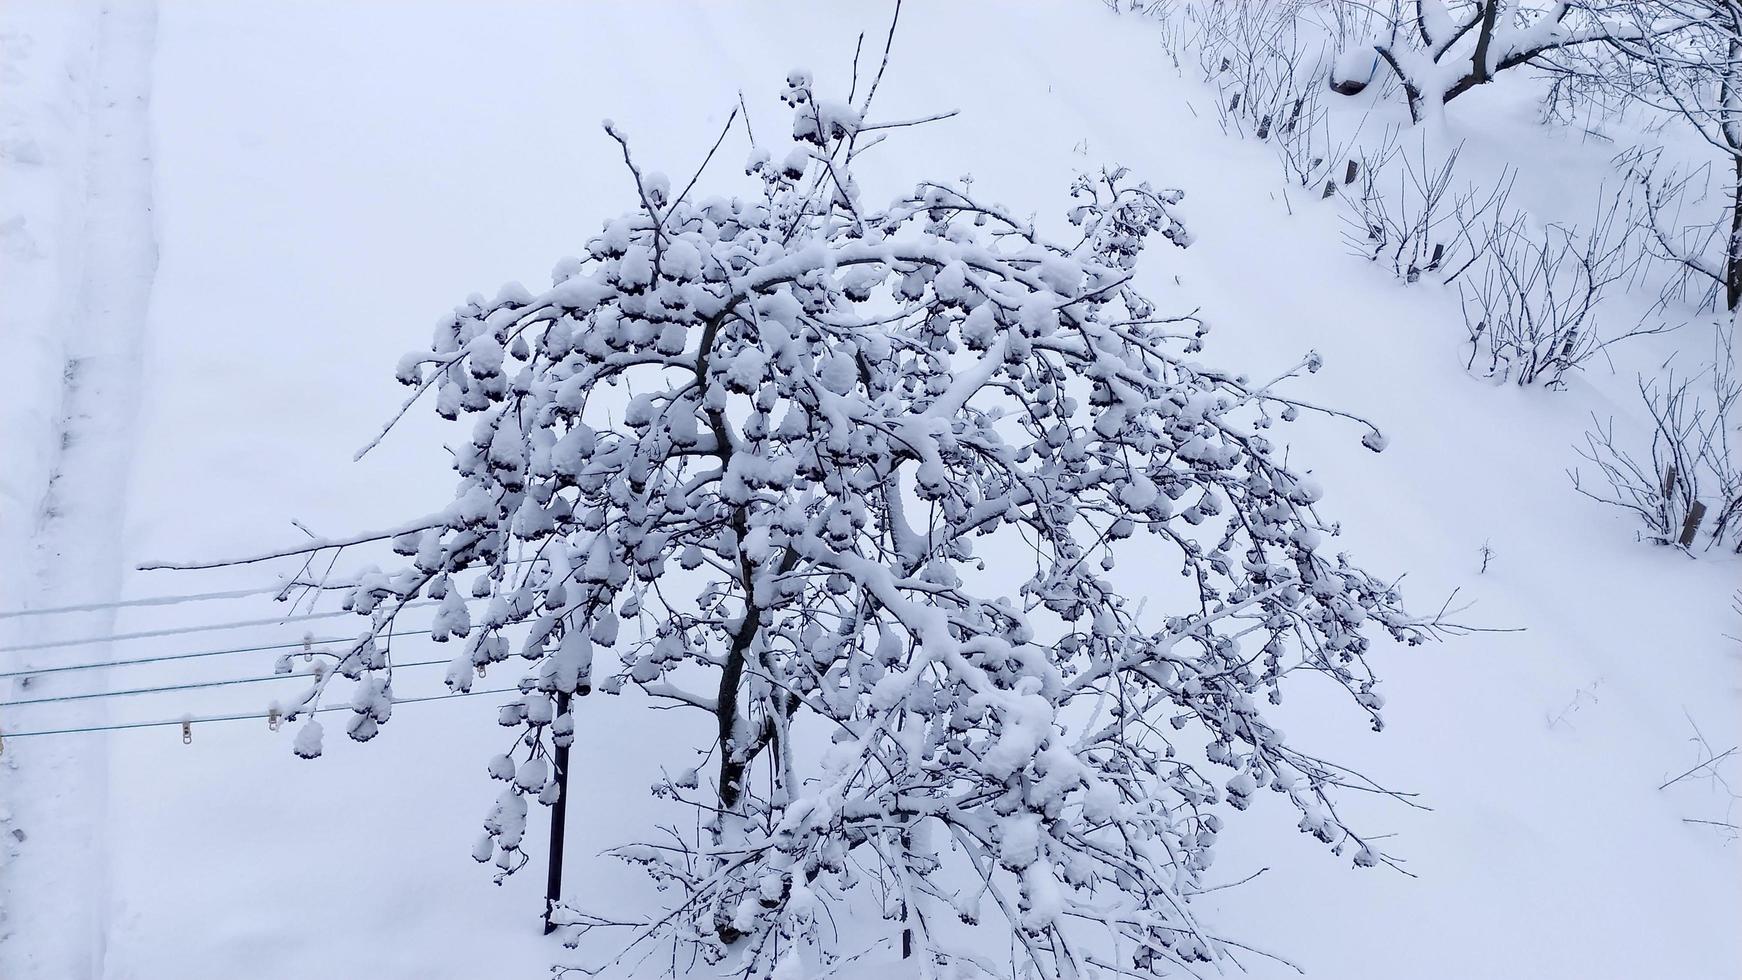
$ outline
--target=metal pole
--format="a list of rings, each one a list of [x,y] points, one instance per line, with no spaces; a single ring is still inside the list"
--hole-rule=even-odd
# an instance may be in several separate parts
[[[551,810],[549,862],[547,877],[547,903],[544,921],[544,935],[550,935],[557,927],[552,917],[561,895],[564,844],[568,793],[569,745],[558,745],[555,749],[555,764],[559,795]],[[558,696],[557,716],[569,713],[570,697],[567,693]]]

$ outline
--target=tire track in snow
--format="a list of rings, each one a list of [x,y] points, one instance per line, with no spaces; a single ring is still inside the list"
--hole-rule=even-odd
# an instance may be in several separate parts
[[[148,301],[157,258],[151,206],[151,153],[148,105],[157,11],[150,0],[99,0],[79,11],[66,59],[70,130],[59,159],[62,204],[55,258],[61,282],[49,331],[63,359],[52,464],[40,493],[27,547],[10,579],[19,587],[18,605],[53,605],[117,596],[133,418],[138,405]],[[107,900],[104,840],[108,747],[100,738],[44,739],[6,747],[0,805],[8,808],[9,857],[0,873],[0,975],[7,980],[91,980],[103,974]],[[110,632],[114,610],[51,618],[23,627],[33,640]],[[92,703],[54,716],[70,724],[99,720],[104,708]],[[22,681],[33,692],[50,693],[65,680],[44,677]],[[91,661],[105,658],[102,648],[84,648],[77,655]],[[67,662],[49,652],[38,662]],[[33,666],[27,655],[16,666]]]

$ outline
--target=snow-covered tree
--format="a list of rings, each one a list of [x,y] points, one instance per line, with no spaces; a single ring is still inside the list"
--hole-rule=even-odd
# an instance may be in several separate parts
[[[1645,24],[1632,14],[1633,0],[1554,0],[1535,4],[1521,0],[1415,0],[1402,4],[1389,35],[1368,45],[1353,46],[1342,54],[1329,82],[1342,95],[1363,92],[1372,77],[1375,57],[1401,82],[1413,121],[1439,113],[1444,105],[1512,68],[1534,62],[1554,53],[1589,46],[1604,46],[1621,41],[1647,41],[1661,34],[1672,34],[1685,25],[1669,22]]]
[[[408,562],[357,578],[345,599],[369,629],[289,716],[295,721],[352,679],[351,737],[372,738],[393,705],[392,627],[415,601],[437,600],[432,636],[457,648],[446,680],[464,692],[484,670],[519,680],[498,719],[520,739],[487,767],[504,785],[473,856],[509,872],[521,866],[529,800],[556,800],[555,757],[594,690],[703,713],[713,742],[680,747],[656,794],[702,813],[699,836],[669,847],[650,837],[615,852],[658,878],[673,901],[616,946],[672,936],[747,977],[830,960],[833,914],[868,905],[901,922],[923,975],[1009,974],[991,951],[1013,949],[1029,977],[1085,978],[1096,963],[1129,976],[1222,957],[1223,945],[1191,912],[1228,816],[1268,788],[1296,808],[1300,829],[1363,867],[1390,860],[1339,817],[1335,794],[1355,777],[1292,746],[1264,712],[1308,676],[1339,687],[1378,730],[1382,701],[1366,659],[1375,636],[1417,644],[1436,628],[1405,613],[1393,586],[1328,547],[1338,528],[1318,514],[1322,489],[1271,433],[1304,411],[1353,421],[1376,452],[1384,437],[1364,420],[1289,397],[1288,378],[1319,366],[1316,354],[1260,382],[1197,362],[1205,327],[1193,316],[1166,316],[1134,287],[1137,256],[1157,237],[1186,246],[1176,191],[1154,189],[1115,169],[1075,184],[1072,241],[1045,238],[1029,220],[951,184],[925,182],[882,208],[866,202],[852,172],[858,155],[907,121],[867,121],[873,86],[856,102],[823,99],[801,71],[787,78],[792,146],[779,157],[753,150],[745,194],[716,198],[637,167],[619,131],[636,203],[555,269],[550,289],[472,297],[398,368],[398,378],[468,433],[450,448],[457,480],[451,505],[382,535]],[[576,908],[571,942],[606,922]],[[305,732],[297,751],[318,755],[319,737]],[[666,714],[648,713],[647,733],[667,730]]]

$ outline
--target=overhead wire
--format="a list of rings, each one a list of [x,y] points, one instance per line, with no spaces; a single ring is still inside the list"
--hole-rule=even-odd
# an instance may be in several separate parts
[[[291,641],[154,656],[93,662],[0,672],[0,679],[12,677],[31,676],[197,659],[237,654],[300,648],[306,646],[312,648],[335,644],[356,644],[360,636],[351,637],[305,638]],[[404,637],[431,635],[431,629],[395,630],[378,638],[389,640]]]
[[[0,646],[0,653],[17,652],[75,646],[88,646],[130,640],[152,638],[262,626],[278,625],[357,615],[354,610],[339,609],[315,613],[193,626],[171,627],[105,635]],[[437,604],[439,600],[422,599],[405,602],[396,608],[404,609]]]
[[[0,619],[41,616],[134,607],[172,605],[193,602],[240,598],[283,593],[291,589],[306,587],[319,587],[312,583],[293,582],[277,586],[239,590],[173,595],[164,595],[112,601],[84,603],[52,607],[0,610]]]
[[[13,732],[0,732],[0,741],[18,738],[105,732],[262,719],[269,717],[269,712],[256,711],[247,713],[200,716],[187,716],[171,719]],[[520,693],[518,688],[511,687],[393,699],[393,706],[449,700],[493,694]],[[324,706],[303,711],[298,714],[313,714],[355,709],[349,704]]]
[[[277,673],[269,675],[196,682],[108,691],[85,692],[0,702],[0,708],[122,697],[231,686],[291,679],[318,679],[328,674],[331,670]],[[390,664],[391,669],[403,669],[452,663],[450,659],[443,659]]]
[[[289,641],[6,671],[0,673],[0,679],[163,663],[258,652],[303,650],[310,654],[334,655],[317,647],[361,643],[364,634],[346,637],[305,637]],[[0,653],[102,645],[119,641],[165,637],[259,626],[272,626],[357,615],[356,611],[343,609],[287,616],[147,630],[2,646]],[[178,692],[321,676],[318,672],[308,671],[59,695],[0,701],[1,708]],[[0,618],[94,611],[109,608],[174,605],[179,603],[238,598],[283,592],[286,586],[168,596],[0,612]],[[0,739],[165,727],[187,724],[236,721],[269,717],[270,710],[248,712],[13,732],[0,731]],[[496,689],[393,699],[392,704],[413,704],[451,698],[515,692],[517,688]],[[388,640],[433,634],[432,628],[394,630],[376,639]],[[451,663],[450,658],[392,664],[406,669]],[[404,602],[400,609],[438,604],[438,599],[423,599]],[[350,705],[337,705],[301,712],[307,714],[350,709]]]
[[[327,592],[341,591],[357,586],[355,581],[332,582],[291,581],[272,586],[226,591],[165,595],[37,608],[25,607],[0,611],[0,619],[16,618],[99,611],[111,609],[171,605],[194,602],[252,597],[260,595],[286,594],[293,590],[308,589]],[[521,558],[498,563],[505,567],[531,563],[535,558]]]

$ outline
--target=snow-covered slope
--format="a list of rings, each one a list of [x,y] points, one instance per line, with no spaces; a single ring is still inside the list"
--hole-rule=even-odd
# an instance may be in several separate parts
[[[1230,832],[1217,869],[1231,882],[1268,867],[1255,881],[1217,894],[1223,930],[1325,977],[1730,977],[1741,971],[1742,868],[1735,845],[1682,818],[1734,819],[1727,795],[1703,783],[1656,786],[1693,762],[1689,718],[1722,748],[1736,740],[1742,705],[1735,630],[1726,615],[1742,566],[1712,555],[1698,560],[1632,543],[1631,528],[1573,494],[1562,472],[1590,412],[1626,415],[1632,375],[1600,369],[1565,392],[1491,388],[1460,372],[1456,297],[1404,286],[1346,254],[1330,207],[1282,204],[1269,149],[1223,137],[1205,111],[1205,93],[1166,64],[1143,20],[1070,5],[908,4],[880,104],[893,117],[961,109],[870,156],[873,199],[918,178],[972,173],[977,190],[1058,223],[1075,171],[1117,163],[1185,193],[1196,244],[1150,256],[1151,293],[1183,311],[1199,306],[1213,325],[1205,359],[1258,374],[1290,365],[1308,348],[1327,367],[1300,390],[1381,422],[1392,447],[1382,456],[1360,449],[1357,432],[1298,425],[1289,435],[1326,487],[1350,551],[1375,569],[1406,573],[1407,595],[1436,607],[1455,588],[1477,626],[1519,629],[1380,656],[1390,727],[1377,736],[1341,707],[1285,705],[1283,724],[1308,749],[1417,794],[1413,808],[1385,796],[1348,802],[1415,875],[1352,869],[1294,831],[1282,807],[1264,799]],[[348,461],[398,405],[391,367],[468,292],[516,279],[533,285],[634,193],[598,120],[611,116],[634,141],[638,158],[674,175],[699,161],[743,90],[754,124],[773,128],[772,96],[791,67],[811,67],[821,84],[843,81],[860,31],[879,38],[887,11],[830,4],[560,6],[543,4],[172,3],[157,12],[153,48],[145,7],[0,7],[0,54],[55,50],[93,76],[103,97],[65,100],[53,86],[9,87],[0,99],[45,147],[56,132],[140,135],[133,109],[149,94],[151,145],[121,162],[73,138],[39,165],[11,151],[0,187],[0,244],[14,210],[55,230],[42,259],[1,255],[7,281],[30,285],[43,261],[73,284],[61,305],[5,321],[6,349],[49,351],[22,360],[31,379],[75,350],[52,312],[65,306],[114,361],[147,339],[136,411],[126,394],[109,393],[58,456],[54,368],[8,396],[4,447],[32,464],[7,479],[5,555],[26,554],[37,578],[7,567],[2,608],[104,598],[123,567],[150,558],[248,553],[316,535],[381,526],[441,504],[447,434],[418,414],[359,465]],[[406,705],[377,742],[330,739],[315,764],[260,721],[8,740],[0,797],[13,808],[17,857],[0,874],[12,936],[0,944],[0,977],[154,979],[541,976],[561,948],[539,936],[540,877],[531,870],[494,887],[466,855],[492,792],[482,766],[497,741],[490,698]],[[577,742],[570,894],[632,903],[645,887],[594,854],[625,837],[647,796],[635,702],[594,699]],[[195,689],[87,704],[0,707],[0,732],[258,711],[273,684]],[[152,657],[328,636],[341,620],[0,653],[0,668]],[[279,615],[263,598],[131,608],[85,621],[7,620],[4,644],[232,622]],[[270,672],[273,651],[5,681],[7,698],[248,677]],[[1507,110],[1503,125],[1467,126],[1474,151],[1570,167],[1584,176],[1608,151],[1550,141]],[[271,580],[251,567],[202,574],[125,573],[120,595],[247,589]],[[16,524],[41,509],[56,462],[81,467],[60,555]],[[139,226],[147,178],[161,256],[140,332],[151,225]],[[1257,954],[1240,961],[1257,977],[1295,974]],[[438,669],[401,697],[440,691]],[[78,187],[59,212],[40,196]]]

